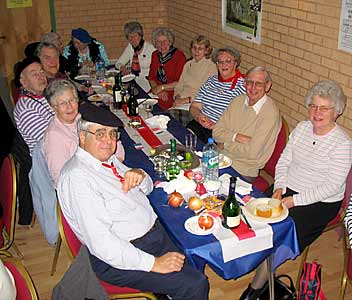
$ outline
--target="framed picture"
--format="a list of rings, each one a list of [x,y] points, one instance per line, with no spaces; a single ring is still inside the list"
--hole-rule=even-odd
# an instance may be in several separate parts
[[[222,31],[229,33],[246,40],[260,44],[261,42],[261,30],[262,8],[262,0],[222,0]]]

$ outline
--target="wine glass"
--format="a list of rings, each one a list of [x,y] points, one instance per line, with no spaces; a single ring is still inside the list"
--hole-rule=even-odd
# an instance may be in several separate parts
[[[148,103],[148,99],[146,102],[144,102],[143,106],[146,113],[146,117],[149,118],[151,111],[152,113],[153,108],[153,104],[149,102]]]
[[[139,137],[139,135],[137,131],[139,127],[140,128],[142,126],[140,117],[136,116],[137,117],[131,117],[130,121],[128,123],[129,127],[130,127],[135,130],[134,131],[133,137],[135,138]]]

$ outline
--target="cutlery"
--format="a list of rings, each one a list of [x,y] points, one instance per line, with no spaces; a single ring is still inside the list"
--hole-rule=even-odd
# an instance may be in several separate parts
[[[248,220],[242,210],[241,208],[241,214],[243,218],[249,229],[253,229],[252,228],[249,222],[248,221]]]

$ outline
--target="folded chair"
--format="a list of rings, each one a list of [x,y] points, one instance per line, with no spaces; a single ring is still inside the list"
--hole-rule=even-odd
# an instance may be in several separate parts
[[[340,232],[345,232],[344,217],[345,217],[346,209],[350,200],[352,191],[352,166],[346,179],[346,187],[344,197],[342,201],[341,207],[338,213],[335,218],[328,223],[324,230],[322,234],[331,230],[336,229],[340,230]],[[299,268],[296,281],[296,288],[300,287],[299,286],[299,282],[301,275],[303,271],[304,262],[306,261],[308,254],[310,246],[307,246],[304,250],[301,255],[301,259]],[[346,258],[348,254],[347,252],[347,248],[345,247],[346,243],[346,236],[347,235],[343,234],[342,239],[343,243],[344,257]]]
[[[38,300],[38,296],[32,280],[29,274],[25,268],[20,261],[12,258],[6,258],[2,260],[4,264],[8,269],[14,278],[17,293],[16,300]]]
[[[64,216],[62,212],[58,202],[57,203],[57,215],[59,231],[59,236],[56,245],[54,258],[51,271],[51,275],[53,275],[56,269],[57,262],[60,250],[61,244],[62,243],[64,244],[69,257],[72,261],[76,257],[79,251],[81,246],[80,242],[74,233],[71,229]],[[121,299],[140,298],[144,298],[152,300],[157,300],[156,296],[151,293],[147,292],[143,292],[132,288],[115,286],[101,280],[99,280],[106,292],[109,296],[109,299]]]
[[[17,201],[16,196],[16,183],[17,185],[16,169],[13,157],[9,154],[3,161],[0,171],[0,205],[2,206],[3,212],[2,222],[3,224],[1,235],[0,244],[0,255],[8,257],[12,256],[9,250],[12,247],[20,258],[24,258],[17,247],[14,242],[15,227],[16,205]]]
[[[280,156],[284,149],[288,140],[289,136],[289,128],[287,123],[283,117],[282,118],[282,126],[278,135],[276,142],[275,147],[271,156],[265,165],[261,172],[265,172],[268,175],[274,180],[275,176],[275,168]],[[270,183],[260,174],[254,181],[253,184],[256,188],[263,192],[264,192],[270,187]]]

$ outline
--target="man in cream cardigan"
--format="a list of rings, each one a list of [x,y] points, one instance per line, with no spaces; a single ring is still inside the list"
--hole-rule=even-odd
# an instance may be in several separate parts
[[[254,67],[247,72],[245,81],[246,95],[241,95],[235,98],[224,112],[215,126],[213,130],[213,136],[225,155],[229,156],[232,160],[232,167],[252,182],[258,175],[259,171],[269,159],[274,149],[277,137],[281,127],[281,119],[279,111],[274,102],[267,94],[271,87],[272,81],[269,73],[264,67]]]

